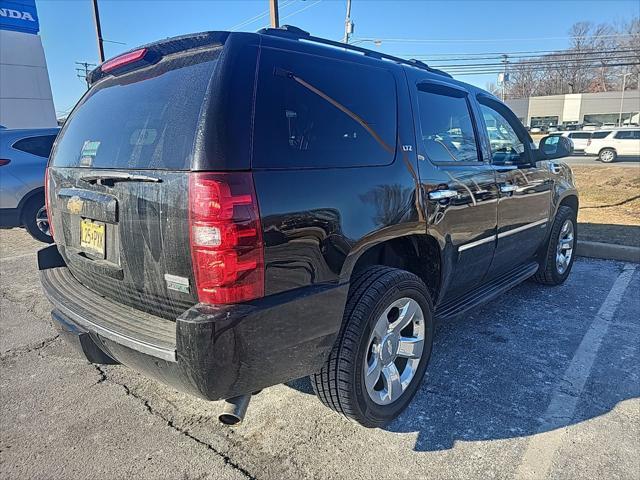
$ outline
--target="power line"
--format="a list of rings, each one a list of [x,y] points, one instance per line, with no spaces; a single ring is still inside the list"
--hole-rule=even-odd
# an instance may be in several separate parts
[[[441,56],[448,57],[454,55],[458,55],[472,57],[477,56],[490,55],[499,56],[505,54],[509,55],[511,57],[522,56],[519,54],[541,54],[532,56],[545,56],[542,54],[548,54],[552,55],[555,54],[562,55],[561,51],[557,50],[540,50],[518,51],[485,52],[479,53],[462,53],[458,52],[446,53],[434,53],[426,55],[414,53],[400,53],[395,55],[406,57],[411,57],[415,58],[417,56],[428,58],[429,57],[437,57]],[[590,51],[597,52],[597,49],[591,49],[589,50],[584,50],[581,52],[588,52]],[[638,49],[630,49],[635,51]]]
[[[497,67],[493,67],[485,70],[464,70],[454,71],[449,72],[453,75],[473,75],[490,74],[501,73],[503,70]],[[616,63],[604,65],[607,67],[630,66],[635,66],[640,65],[640,62],[632,62],[628,63]],[[599,69],[603,67],[603,65],[584,65],[579,68],[586,69]],[[533,71],[542,71],[547,70],[542,66],[530,69]],[[447,71],[447,68],[443,68],[443,70]]]
[[[427,60],[432,59],[435,61],[445,62],[471,60],[471,61],[482,60],[496,60],[502,58],[502,55],[507,55],[512,59],[525,59],[530,58],[537,59],[541,59],[557,57],[564,57],[583,56],[609,54],[626,53],[635,53],[640,56],[640,49],[617,49],[615,50],[598,50],[575,52],[569,51],[561,53],[557,51],[543,55],[515,55],[507,53],[493,56],[477,57],[439,58],[429,55],[414,55],[413,58],[425,59]],[[404,56],[410,56],[405,54]]]
[[[291,13],[281,18],[281,20],[283,20],[291,17],[306,10],[315,6],[321,2],[323,0],[316,0],[315,2],[302,8]]]
[[[264,17],[268,17],[271,9],[268,9],[259,14],[245,20],[227,29],[230,31],[232,31],[238,28],[248,25],[257,21]],[[299,0],[286,0],[281,4],[279,6],[280,9],[285,8],[294,4]]]
[[[457,38],[451,39],[418,39],[396,38],[375,38],[384,42],[395,43],[478,43],[501,42],[526,41],[557,40],[571,39],[578,38],[584,38],[581,36],[577,36],[552,37],[511,38],[481,39],[461,39]],[[601,35],[597,38],[604,38],[627,37],[634,36],[637,34],[611,34],[609,35]]]
[[[583,63],[589,63],[597,61],[614,61],[630,59],[637,59],[638,55],[613,55],[611,56],[604,56],[579,59],[553,60],[546,61],[542,60],[538,61],[531,61],[514,63],[510,62],[511,65],[517,67],[529,67],[541,65],[544,66],[554,66],[558,65],[577,66]],[[429,64],[430,67],[439,68],[443,68],[464,69],[468,68],[487,67],[499,66],[503,65],[504,61],[493,63],[457,64]],[[609,65],[604,62],[603,66]]]

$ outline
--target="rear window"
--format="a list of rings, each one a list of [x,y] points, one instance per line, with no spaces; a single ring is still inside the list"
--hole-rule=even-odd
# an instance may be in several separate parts
[[[41,136],[36,136],[24,138],[14,143],[12,147],[15,149],[34,155],[45,158],[48,158],[57,135],[43,135]]]
[[[163,169],[180,170],[189,168],[202,105],[214,69],[220,49],[203,52],[177,55],[164,59],[153,67],[142,69],[117,77],[109,77],[100,81],[81,101],[65,125],[54,154],[53,165],[63,167],[78,167],[128,169]]]
[[[261,55],[261,67],[259,75],[255,117],[253,156],[252,166],[256,168],[298,168],[343,167],[371,165],[385,165],[392,162],[395,154],[397,114],[395,81],[391,73],[383,69],[303,54],[264,49]]]
[[[603,139],[607,137],[611,132],[609,131],[598,131],[600,132],[596,132],[592,133],[591,138],[594,139]]]

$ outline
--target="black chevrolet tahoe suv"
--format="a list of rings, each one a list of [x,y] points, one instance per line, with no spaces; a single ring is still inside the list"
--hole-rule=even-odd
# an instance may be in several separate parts
[[[52,317],[62,333],[92,364],[124,364],[177,389],[210,400],[227,399],[223,422],[241,421],[251,395],[264,388],[308,375],[321,403],[369,428],[387,424],[407,406],[420,385],[431,354],[435,320],[455,316],[491,299],[528,278],[558,286],[568,277],[575,254],[578,199],[569,167],[555,160],[572,152],[570,139],[547,136],[537,147],[515,115],[496,97],[421,63],[315,37],[289,26],[252,33],[208,32],[167,39],[134,50],[103,63],[90,74],[91,87],[72,112],[54,145],[47,172],[46,197],[55,244],[39,252],[39,270],[45,293],[53,305]]]

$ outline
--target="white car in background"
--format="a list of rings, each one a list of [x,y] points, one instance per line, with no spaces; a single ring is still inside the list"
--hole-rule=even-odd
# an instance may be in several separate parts
[[[613,162],[619,157],[624,157],[628,156],[635,157],[640,157],[640,128],[637,127],[615,128],[608,132],[594,132],[585,150],[585,154],[590,155],[597,155],[602,162],[607,163]],[[597,138],[596,133],[601,133],[602,138]]]
[[[592,138],[592,132],[578,131],[565,131],[560,134],[571,139],[574,145],[574,151],[584,151],[586,148],[590,139]]]

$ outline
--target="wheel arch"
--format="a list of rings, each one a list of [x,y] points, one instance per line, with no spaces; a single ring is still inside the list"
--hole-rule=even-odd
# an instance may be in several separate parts
[[[617,156],[617,150],[613,147],[608,146],[600,148],[598,152],[598,157],[603,151],[607,150],[610,150],[614,152]]]
[[[26,193],[20,201],[17,207],[18,215],[20,221],[22,221],[23,209],[32,199],[36,198],[41,195],[44,197],[44,187],[38,187]]]
[[[570,192],[563,196],[558,205],[558,209],[562,206],[567,206],[573,209],[577,214],[579,207],[579,199],[577,193]],[[557,213],[557,208],[556,211]]]
[[[411,234],[388,239],[371,245],[361,251],[350,263],[352,267],[346,267],[342,276],[349,279],[355,274],[371,266],[378,265],[401,269],[411,272],[421,278],[427,287],[431,296],[431,300],[435,304],[441,291],[442,275],[442,253],[436,239],[426,234]]]

